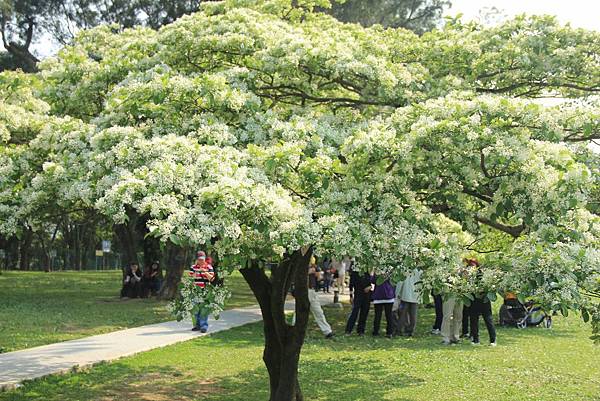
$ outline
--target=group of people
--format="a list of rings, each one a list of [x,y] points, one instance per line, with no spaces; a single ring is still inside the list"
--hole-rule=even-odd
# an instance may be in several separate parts
[[[326,272],[337,280],[336,284],[339,291],[344,294],[346,271],[350,272],[349,290],[352,308],[345,327],[345,335],[351,335],[355,327],[359,336],[365,335],[367,317],[372,303],[374,307],[373,336],[379,336],[382,319],[384,315],[386,320],[385,335],[390,338],[394,336],[413,336],[416,327],[419,303],[422,298],[420,283],[422,272],[416,268],[394,286],[389,279],[353,269],[353,260],[347,257],[340,260],[326,258],[319,264],[313,256],[310,261],[308,273],[308,295],[311,311],[318,326],[326,338],[332,338],[334,334],[331,326],[327,321],[317,294],[319,290],[328,291],[331,284],[324,286],[321,282],[327,279]],[[491,345],[496,346],[496,333],[492,317],[491,304],[484,294],[474,294],[474,299],[470,305],[465,305],[454,295],[443,300],[441,295],[433,294],[436,317],[431,333],[437,335],[442,335],[444,345],[457,344],[461,338],[469,337],[474,345],[479,344],[479,317],[482,316],[488,331]],[[160,287],[162,276],[158,262],[154,262],[145,272],[140,272],[138,263],[132,263],[125,276],[122,296],[143,296],[145,289],[151,293],[156,293]],[[204,288],[214,283],[216,277],[212,259],[202,251],[198,251],[196,261],[189,269],[188,273],[193,279],[196,286]],[[208,314],[200,307],[193,318],[194,322],[192,330],[204,333],[208,330]],[[480,268],[479,262],[474,259],[465,259],[467,266]]]
[[[349,269],[353,261],[349,257],[345,257],[340,260],[333,258],[325,257],[318,264],[314,258],[311,261],[311,268],[314,268],[314,277],[316,281],[316,285],[315,290],[329,293],[331,289],[335,286],[341,294],[344,294],[346,283],[346,273]]]
[[[416,327],[418,306],[421,296],[418,284],[421,277],[421,270],[412,270],[403,281],[399,281],[394,287],[389,279],[378,277],[365,272],[352,271],[350,275],[350,292],[352,304],[352,309],[347,322],[345,332],[349,336],[353,331],[358,319],[357,332],[361,336],[365,334],[367,319],[371,303],[373,303],[375,314],[372,335],[379,336],[382,317],[385,315],[386,321],[386,336],[390,337],[397,335],[412,336]]]
[[[131,262],[129,266],[124,271],[122,287],[120,294],[121,298],[145,298],[151,295],[157,295],[161,288],[163,277],[161,268],[159,262],[157,261],[152,263],[142,271],[137,262]]]
[[[419,304],[422,298],[420,283],[422,272],[416,268],[394,286],[389,279],[351,269],[350,263],[350,281],[349,286],[352,308],[345,327],[345,335],[351,335],[355,327],[359,337],[365,334],[367,317],[372,303],[374,307],[373,336],[379,336],[382,318],[385,314],[386,323],[385,335],[390,338],[394,336],[413,336],[416,327]],[[446,345],[455,344],[468,337],[473,345],[480,345],[479,328],[479,317],[482,316],[488,332],[491,346],[496,346],[496,333],[492,315],[491,303],[484,294],[474,294],[474,299],[470,305],[464,305],[458,297],[452,296],[443,299],[441,295],[433,294],[436,317],[431,333],[442,336],[442,343]],[[312,259],[309,271],[309,299],[311,311],[317,324],[326,338],[332,338],[333,332],[325,317],[316,293],[318,287],[316,263]],[[480,263],[474,259],[464,259],[467,265],[478,269],[480,277]]]
[[[386,318],[386,335],[390,337],[397,333],[412,337],[416,324],[417,309],[420,297],[417,284],[420,279],[420,271],[414,271],[404,280],[400,282],[394,287],[388,279],[381,279],[366,272],[362,272],[352,269],[353,263],[350,258],[346,257],[340,261],[341,269],[335,265],[336,261],[332,259],[333,266],[341,271],[350,271],[350,280],[349,287],[352,309],[346,325],[346,334],[351,334],[356,324],[358,335],[365,335],[366,323],[371,303],[374,304],[375,314],[373,330],[373,335],[378,337],[383,314]],[[323,312],[317,293],[319,289],[319,268],[314,257],[310,261],[308,276],[308,295],[311,311],[318,326],[326,338],[332,338],[334,334]],[[337,284],[339,291],[344,294],[345,280],[345,273]]]

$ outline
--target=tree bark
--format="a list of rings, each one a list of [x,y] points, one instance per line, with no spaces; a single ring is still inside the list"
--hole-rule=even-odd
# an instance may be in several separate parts
[[[164,278],[162,286],[159,293],[159,298],[169,300],[175,298],[178,294],[178,289],[188,256],[188,253],[186,249],[172,244],[167,244],[166,277]]]
[[[114,225],[115,233],[120,242],[121,250],[124,252],[125,264],[135,263],[139,263],[137,253],[139,246],[139,239],[137,227],[137,221],[138,219],[136,214],[132,212],[128,213],[129,220],[124,224]]]
[[[6,22],[2,21],[0,28],[0,33],[5,50],[12,55],[19,66],[24,72],[31,73],[39,72],[38,71],[37,63],[40,61],[31,53],[29,49],[32,42],[34,26],[35,26],[35,21],[33,16],[29,16],[26,22],[28,25],[26,32],[26,36],[24,39],[24,43],[19,43],[9,40],[6,36]]]
[[[313,248],[309,248],[306,252],[296,251],[289,255],[285,255],[284,259],[272,270],[270,278],[255,260],[250,262],[248,266],[240,271],[252,290],[260,306],[264,324],[265,346],[263,354],[263,359],[269,375],[270,391],[270,401],[302,401],[303,397],[298,378],[298,368],[300,353],[304,341],[308,317],[309,308],[308,293],[308,265]],[[295,308],[296,319],[294,326],[287,324],[285,316],[285,302],[286,296],[292,283],[294,283],[296,303]]]
[[[31,246],[33,238],[33,232],[29,228],[24,231],[23,236],[19,242],[19,269],[22,270],[26,270],[26,271],[30,270],[31,254]]]

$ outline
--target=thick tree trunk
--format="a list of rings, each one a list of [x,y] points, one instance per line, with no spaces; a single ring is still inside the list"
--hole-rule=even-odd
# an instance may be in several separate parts
[[[124,254],[124,261],[127,265],[134,262],[139,263],[137,258],[138,240],[135,229],[133,228],[131,224],[123,224],[119,225],[115,225],[114,228],[116,236],[119,240],[121,249]]]
[[[159,293],[159,298],[164,299],[174,299],[178,294],[179,283],[181,282],[182,275],[185,268],[185,263],[187,259],[187,249],[170,244],[167,245],[166,271],[166,275]]]
[[[271,271],[270,279],[266,274],[264,270],[259,267],[257,262],[253,262],[246,268],[240,270],[252,290],[259,303],[264,323],[265,345],[263,356],[263,360],[269,374],[270,388],[270,401],[301,401],[303,398],[298,379],[298,368],[300,353],[304,341],[308,317],[309,308],[308,293],[308,264],[313,250],[309,248],[306,252],[296,251],[290,255],[286,255],[281,263]],[[287,324],[285,317],[285,298],[293,281],[294,282],[296,303],[295,308],[296,320],[293,326]]]

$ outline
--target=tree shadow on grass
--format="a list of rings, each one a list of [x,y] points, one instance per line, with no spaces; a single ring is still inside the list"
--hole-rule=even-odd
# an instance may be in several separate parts
[[[98,364],[92,368],[83,370],[74,374],[62,375],[54,375],[39,379],[24,382],[22,387],[15,390],[0,393],[0,401],[28,401],[32,400],[47,401],[73,401],[77,400],[114,401],[118,400],[135,401],[187,401],[204,399],[212,393],[222,392],[222,388],[216,383],[216,379],[209,376],[203,377],[180,371],[172,366],[145,366],[141,368],[134,368],[120,362]]]
[[[333,362],[316,359],[302,360],[300,365],[300,382],[306,400],[332,401],[349,400],[383,400],[388,392],[400,387],[419,386],[423,381],[406,373],[401,373],[375,359],[360,359],[361,366],[357,366],[357,360],[350,358],[337,358]],[[217,380],[215,384],[223,390],[221,392],[209,394],[206,399],[212,401],[262,401],[268,399],[268,378],[265,367],[261,367],[238,375],[223,377]],[[368,368],[368,373],[364,372],[365,364]]]

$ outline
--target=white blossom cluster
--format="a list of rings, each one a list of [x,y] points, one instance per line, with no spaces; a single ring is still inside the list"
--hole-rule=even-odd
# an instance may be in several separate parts
[[[179,322],[193,315],[200,310],[207,314],[212,314],[215,319],[219,319],[220,314],[224,309],[225,303],[231,296],[231,292],[226,286],[208,285],[203,288],[195,285],[193,277],[184,276],[180,285],[180,292],[179,297],[169,303],[169,309]]]

